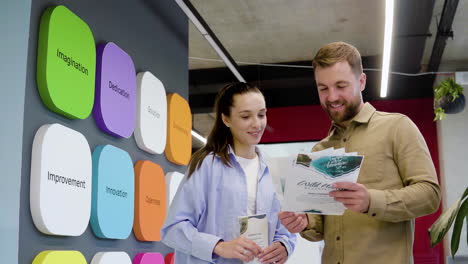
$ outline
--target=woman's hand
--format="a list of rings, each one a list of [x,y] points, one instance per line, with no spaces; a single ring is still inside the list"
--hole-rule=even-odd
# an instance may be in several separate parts
[[[285,263],[288,257],[288,254],[286,248],[279,242],[274,242],[272,245],[264,249],[263,252],[258,257],[262,263],[272,263],[281,264]]]
[[[226,242],[222,241],[218,242],[214,249],[214,253],[224,258],[233,259],[239,259],[245,262],[250,262],[262,252],[262,250],[257,244],[250,240],[246,238],[242,237],[237,237],[239,238]]]

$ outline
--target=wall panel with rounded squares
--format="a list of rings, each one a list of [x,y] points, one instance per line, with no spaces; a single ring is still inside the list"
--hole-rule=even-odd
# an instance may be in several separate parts
[[[129,55],[114,43],[111,42],[98,45],[97,50],[96,77],[96,96],[95,105],[93,109],[93,115],[99,128],[105,132],[119,138],[127,138],[131,136],[134,130],[136,115],[136,74],[133,61]]]
[[[189,105],[186,100],[176,93],[167,95],[168,113],[168,121],[167,144],[165,150],[166,157],[171,162],[178,165],[188,165],[191,156],[192,146],[191,132],[192,126],[192,117]]]
[[[136,255],[133,260],[133,264],[165,264],[163,256],[159,253],[140,253]]]
[[[167,200],[167,205],[169,209],[169,207],[184,177],[184,174],[177,172],[170,172],[166,174],[166,184],[167,196],[166,194]]]
[[[129,256],[126,252],[99,252],[94,255],[94,256],[91,262],[91,264],[132,264],[131,258]]]
[[[93,187],[92,191],[91,224],[92,229],[96,236],[101,238],[116,239],[126,239],[130,234],[132,229],[134,217],[134,175],[132,159],[126,151],[111,145],[100,145],[95,148],[92,155],[93,169]]]
[[[44,104],[51,110],[72,119],[84,119],[88,117],[92,110],[94,102],[95,77],[96,59],[96,49],[93,35],[88,25],[76,15],[64,6],[54,6],[46,9],[41,18],[39,30],[36,79],[40,96]]]
[[[168,254],[167,254],[164,259],[165,260],[165,264],[174,264],[174,254],[173,252]]]
[[[137,109],[135,133],[135,139],[139,148],[152,154],[159,154],[163,153],[166,144],[167,126],[167,104],[165,88],[162,82],[150,72],[138,72],[137,79]]]
[[[32,263],[33,264],[61,264],[65,263],[70,264],[87,264],[86,260],[82,253],[78,251],[62,251],[46,250],[48,251],[43,251],[38,254],[34,259]]]
[[[30,190],[30,208],[34,224],[38,230],[45,234],[67,236],[79,236],[86,230],[90,218],[91,204],[92,174],[92,161],[90,148],[86,139],[81,133],[59,124],[47,124],[40,127],[35,135],[32,148]]]
[[[164,172],[161,166],[150,161],[144,160],[146,161],[138,161],[135,165],[135,216],[134,227],[133,227],[136,238],[141,241],[160,241],[161,239],[160,230],[164,222],[166,215],[166,189]]]

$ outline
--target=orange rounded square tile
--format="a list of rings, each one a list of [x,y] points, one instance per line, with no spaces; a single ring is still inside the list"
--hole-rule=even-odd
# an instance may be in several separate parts
[[[165,153],[168,160],[173,163],[179,165],[188,165],[191,156],[192,146],[191,130],[192,126],[192,117],[189,105],[186,100],[176,93],[167,95],[168,114],[167,139]]]
[[[137,239],[141,241],[160,241],[161,239],[160,231],[166,216],[166,188],[164,171],[158,164],[145,160],[145,161],[137,161],[134,167],[135,173],[135,213],[133,230]]]

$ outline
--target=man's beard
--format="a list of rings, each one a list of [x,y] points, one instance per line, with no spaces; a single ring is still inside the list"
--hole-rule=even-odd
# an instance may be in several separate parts
[[[338,124],[348,121],[355,117],[359,112],[359,106],[360,106],[359,102],[353,102],[349,104],[345,102],[343,102],[343,106],[345,107],[344,112],[334,112],[334,113],[328,109],[328,105],[327,104],[324,108],[323,104],[322,107],[325,111],[331,120]]]

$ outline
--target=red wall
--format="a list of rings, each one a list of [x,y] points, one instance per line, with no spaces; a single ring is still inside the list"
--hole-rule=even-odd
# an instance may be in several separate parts
[[[299,106],[291,107],[269,108],[267,113],[268,121],[268,125],[263,136],[261,143],[286,142],[309,141],[319,140],[326,136],[331,123],[328,117],[319,105],[312,105],[308,106]],[[439,175],[439,166],[436,125],[433,121],[434,116],[433,111],[433,98],[426,98],[424,99],[390,100],[369,102],[379,111],[392,112],[398,112],[407,115],[419,128],[425,139],[431,154],[437,172]],[[416,219],[416,224],[414,250],[413,249],[415,264],[444,263],[443,246],[440,244],[431,249],[427,231],[440,214],[440,208],[436,213]]]

